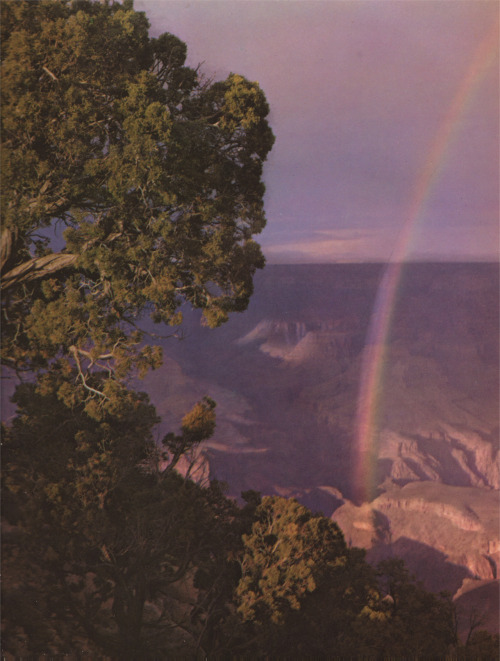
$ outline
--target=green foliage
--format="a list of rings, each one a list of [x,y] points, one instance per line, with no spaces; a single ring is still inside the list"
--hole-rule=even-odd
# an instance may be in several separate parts
[[[77,648],[93,656],[126,659],[185,658],[233,659],[430,658],[488,658],[496,641],[483,632],[474,632],[465,646],[457,644],[453,604],[448,597],[430,594],[414,581],[400,560],[382,562],[376,573],[365,561],[362,549],[348,548],[337,525],[292,500],[246,492],[243,509],[225,497],[218,483],[200,486],[174,472],[176,457],[214,431],[214,402],[204,399],[185,416],[180,434],[168,437],[163,451],[158,451],[150,435],[157,418],[146,397],[115,386],[115,391],[97,409],[82,385],[73,390],[75,375],[61,366],[42,376],[37,383],[21,385],[16,394],[18,413],[11,427],[4,429],[4,513],[11,526],[3,540],[4,588],[4,650],[16,654],[74,654]],[[105,388],[96,375],[92,384],[97,388]]]
[[[282,624],[290,609],[299,610],[302,597],[315,590],[318,580],[326,569],[340,568],[347,560],[340,552],[346,548],[342,534],[336,525],[323,517],[313,517],[310,512],[296,501],[266,496],[256,511],[256,518],[250,534],[244,536],[245,551],[242,561],[242,577],[236,593],[239,603],[238,611],[245,620],[256,620],[264,622],[269,619],[276,624]]]
[[[258,658],[269,654],[273,658],[330,658],[362,649],[358,629],[362,631],[367,616],[364,609],[370,604],[374,609],[378,597],[373,572],[364,561],[364,553],[358,549],[348,549],[337,525],[321,515],[315,515],[294,500],[275,497],[265,497],[254,510],[254,520],[249,532],[243,535],[243,546],[241,564],[241,578],[235,591],[235,597],[239,622],[231,621],[228,627],[233,652],[245,658]]]
[[[162,455],[162,459],[169,462],[168,470],[173,470],[182,456],[187,456],[192,455],[192,450],[202,441],[211,437],[215,430],[215,403],[210,397],[204,397],[202,401],[196,404],[191,411],[186,414],[182,420],[181,434],[168,433],[162,440],[162,445],[165,450]]]
[[[62,352],[79,361],[82,373],[105,364],[120,378],[138,361],[140,369],[157,365],[160,357],[141,347],[142,333],[128,331],[145,312],[157,322],[179,323],[179,308],[185,302],[202,309],[209,325],[215,326],[226,320],[229,312],[246,308],[251,293],[253,273],[265,263],[253,236],[264,228],[262,167],[274,139],[266,120],[269,109],[259,86],[233,73],[224,82],[205,82],[196,71],[185,66],[186,45],[169,33],[152,40],[148,35],[148,20],[129,3],[55,0],[39,2],[5,0],[2,4],[2,190],[3,361],[16,367],[39,368]],[[48,239],[55,232],[63,247],[52,253]]]
[[[19,411],[12,425],[4,430],[4,513],[12,527],[4,542],[7,582],[5,644],[15,655],[73,653],[79,648],[92,655],[124,659],[187,658],[205,642],[215,645],[218,621],[225,616],[237,576],[237,550],[241,545],[241,522],[218,486],[200,487],[173,470],[181,459],[215,431],[215,403],[206,397],[183,418],[180,433],[166,435],[158,449],[151,432],[158,419],[146,397],[123,386],[132,369],[140,374],[161,364],[161,349],[147,345],[140,323],[145,315],[170,325],[181,323],[180,307],[187,303],[202,310],[207,324],[215,327],[248,305],[254,272],[265,263],[254,237],[264,226],[262,167],[275,138],[266,120],[269,109],[259,86],[233,73],[223,82],[204,81],[198,71],[185,66],[186,46],[171,33],[150,39],[148,19],[127,0],[121,3],[92,0],[7,0],[2,3],[2,212],[1,255],[2,295],[2,361],[17,370],[32,371],[31,382],[19,385],[14,399]]]
[[[5,600],[13,610],[5,613],[4,650],[17,654],[74,653],[80,644],[91,653],[123,659],[167,658],[197,648],[197,627],[190,628],[190,617],[197,600],[193,577],[205,567],[205,592],[216,592],[210,568],[224,540],[229,540],[228,525],[234,506],[225,499],[216,483],[205,489],[173,471],[160,469],[160,457],[150,433],[158,418],[145,396],[115,386],[115,393],[96,411],[73,387],[74,375],[53,370],[41,377],[38,383],[19,386],[15,398],[19,411],[11,427],[4,429],[3,481],[4,491],[4,515],[14,529],[4,538]],[[203,402],[187,416],[182,428],[194,443],[202,441],[204,433],[213,430],[213,403]],[[205,597],[197,607],[198,630],[205,625]]]

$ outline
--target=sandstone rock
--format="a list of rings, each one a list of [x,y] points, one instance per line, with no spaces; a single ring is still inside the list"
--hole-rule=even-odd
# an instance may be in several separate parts
[[[462,579],[466,576],[477,579],[492,579],[497,578],[500,558],[499,547],[498,494],[494,491],[465,487],[453,487],[432,482],[414,482],[402,487],[394,485],[371,503],[357,507],[351,503],[345,503],[331,516],[343,530],[347,540],[354,545],[369,549],[369,557],[373,562],[394,553],[402,555],[411,567],[418,568],[419,576],[430,586],[455,591]],[[433,562],[427,567],[420,560],[430,553]],[[440,574],[436,571],[441,565]]]

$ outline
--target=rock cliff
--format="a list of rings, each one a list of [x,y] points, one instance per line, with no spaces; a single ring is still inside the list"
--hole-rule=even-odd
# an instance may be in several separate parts
[[[389,483],[385,485],[386,490],[372,502],[357,506],[350,502],[345,502],[333,513],[332,518],[339,524],[350,544],[367,547],[369,560],[376,561],[395,554],[403,557],[411,567],[429,587],[457,592],[465,578],[493,580],[498,577],[500,560],[499,543],[498,495],[497,491],[468,487],[455,487],[428,481],[424,482],[416,481],[402,487]]]

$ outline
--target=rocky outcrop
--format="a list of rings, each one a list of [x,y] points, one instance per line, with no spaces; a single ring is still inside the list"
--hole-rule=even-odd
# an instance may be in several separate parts
[[[345,330],[353,321],[342,319],[330,319],[319,321],[294,321],[272,320],[265,319],[261,321],[248,333],[237,340],[236,345],[243,346],[253,343],[257,345],[260,351],[272,357],[283,359],[293,365],[307,364],[311,368],[316,362],[325,361],[343,361],[345,366],[352,357],[354,344],[353,339],[353,330]]]
[[[456,454],[460,453],[460,462],[471,476],[471,483],[477,482],[477,486],[487,486],[496,489],[500,489],[500,460],[498,446],[496,448],[493,438],[486,440],[478,433],[470,430],[461,430],[449,424],[443,424],[442,427],[445,438],[454,447]]]
[[[385,429],[380,433],[378,455],[380,462],[385,462],[385,474],[401,485],[416,480],[431,480],[444,483],[495,489],[499,489],[499,452],[492,442],[484,439],[480,434],[472,429],[458,429],[442,421],[433,428],[431,424],[426,429],[420,428],[411,436],[403,432]]]
[[[458,429],[449,424],[442,422],[433,427],[429,425],[426,430],[421,429],[411,436],[405,432],[385,429],[379,435],[378,449],[379,477],[380,481],[388,477],[401,486],[414,481],[430,480],[445,484],[499,490],[499,479],[500,457],[493,437],[487,440],[473,429],[464,427]]]
[[[257,326],[244,336],[237,340],[237,344],[241,346],[252,343],[256,343],[263,352],[275,357],[283,358],[303,339],[310,330],[304,321],[289,321],[264,319],[257,324]]]
[[[453,487],[433,482],[414,482],[402,487],[386,484],[387,490],[372,502],[357,506],[349,502],[338,508],[331,517],[343,530],[348,542],[369,549],[369,557],[373,562],[392,554],[401,555],[415,568],[422,579],[435,588],[438,580],[440,589],[455,591],[465,576],[476,579],[495,579],[499,573],[500,555],[498,508],[498,493],[470,487]],[[427,568],[420,560],[429,552],[434,552],[433,561]],[[441,565],[440,576],[436,577],[437,570]]]
[[[324,364],[326,360],[332,363],[337,367],[340,366],[345,368],[348,364],[352,354],[352,337],[350,333],[330,331],[323,331],[310,331],[305,336],[285,357],[287,361],[290,365],[309,365],[311,368],[316,363]]]

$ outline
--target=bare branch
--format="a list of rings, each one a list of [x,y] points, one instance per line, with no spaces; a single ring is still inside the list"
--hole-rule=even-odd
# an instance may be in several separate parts
[[[78,375],[85,389],[92,393],[97,395],[109,401],[109,397],[108,397],[102,392],[92,387],[87,384],[86,378],[82,370],[80,361],[78,353],[79,353],[78,349],[73,345],[68,349],[73,356],[78,370]]]
[[[24,282],[30,282],[39,279],[73,265],[77,259],[77,255],[66,253],[55,253],[32,259],[8,271],[2,278],[2,287],[4,290]]]
[[[46,66],[42,66],[43,71],[49,75],[54,81],[58,81],[58,79]]]

